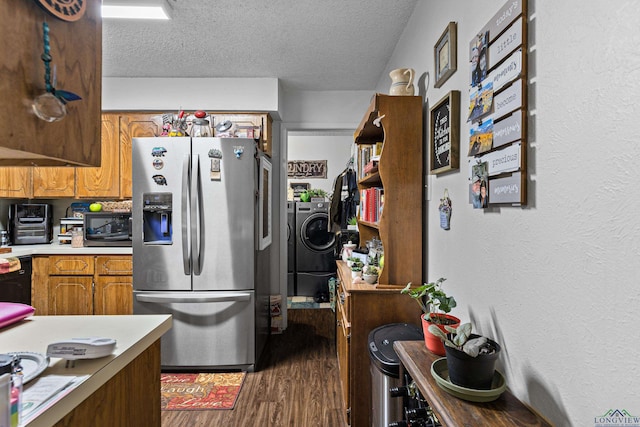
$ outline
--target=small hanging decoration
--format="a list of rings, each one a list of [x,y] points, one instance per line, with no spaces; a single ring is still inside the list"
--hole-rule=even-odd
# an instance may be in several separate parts
[[[67,22],[73,22],[79,20],[84,15],[87,8],[87,0],[36,0],[39,5],[53,16]]]
[[[440,215],[440,226],[445,230],[450,230],[450,219],[452,210],[451,201],[448,194],[448,189],[445,189],[443,198],[440,201],[439,209]]]
[[[46,93],[38,96],[34,101],[32,108],[37,117],[48,122],[53,122],[61,120],[66,116],[66,103],[72,101],[81,99],[81,97],[71,92],[55,88],[57,81],[56,66],[53,67],[53,80],[51,74],[51,65],[52,57],[50,51],[49,27],[45,20],[43,23],[43,34],[44,50],[41,58],[45,66],[45,83]]]

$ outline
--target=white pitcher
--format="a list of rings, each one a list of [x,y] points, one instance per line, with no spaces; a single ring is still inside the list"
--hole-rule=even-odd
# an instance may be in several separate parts
[[[412,96],[414,95],[414,85],[413,87],[414,70],[410,68],[399,68],[390,72],[389,76],[391,77],[392,81],[389,94],[391,95]]]

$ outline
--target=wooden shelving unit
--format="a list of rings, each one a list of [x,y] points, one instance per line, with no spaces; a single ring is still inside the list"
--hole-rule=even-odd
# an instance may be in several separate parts
[[[354,136],[354,141],[360,147],[383,142],[377,171],[362,177],[358,184],[360,190],[373,187],[382,187],[384,191],[384,207],[378,222],[359,220],[360,244],[375,237],[381,240],[384,250],[384,265],[377,285],[352,282],[350,269],[344,262],[338,261],[339,282],[336,291],[337,322],[336,333],[338,360],[344,401],[350,425],[354,427],[370,427],[371,390],[370,359],[368,345],[368,334],[375,328],[392,323],[407,323],[420,324],[420,310],[417,304],[405,295],[400,294],[400,290],[409,282],[422,283],[423,249],[422,241],[423,227],[422,203],[423,185],[422,97],[390,96],[376,93]]]
[[[423,185],[422,98],[415,96],[392,96],[376,93],[368,110],[354,135],[355,143],[361,145],[368,144],[383,143],[377,172],[360,179],[358,185],[360,190],[372,187],[384,187],[384,205],[381,217],[377,223],[359,221],[360,241],[364,242],[375,237],[381,239],[384,250],[384,265],[379,277],[379,284],[404,284],[408,282],[421,283],[423,279],[423,245],[422,241],[423,227],[422,201]],[[372,123],[379,118],[380,127]]]

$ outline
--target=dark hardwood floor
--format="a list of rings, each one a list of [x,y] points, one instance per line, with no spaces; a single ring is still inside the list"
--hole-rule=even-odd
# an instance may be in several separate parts
[[[248,374],[233,410],[190,411],[162,411],[162,427],[230,426],[245,427],[277,427],[281,426],[304,427],[346,427],[345,411],[342,402],[335,343],[335,314],[329,309],[297,309],[288,311],[288,327],[283,334],[271,336],[261,360],[262,365],[258,371]]]

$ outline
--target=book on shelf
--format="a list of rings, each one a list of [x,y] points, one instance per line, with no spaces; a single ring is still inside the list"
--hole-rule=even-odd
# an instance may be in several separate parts
[[[382,143],[375,144],[364,144],[359,146],[358,163],[359,177],[363,178],[370,173],[375,172],[375,170],[371,170],[372,168],[377,167],[377,162],[379,161],[382,148]]]
[[[379,221],[382,210],[381,211],[384,201],[384,190],[380,187],[371,187],[373,188],[361,189],[360,220],[371,223],[376,223]]]
[[[365,165],[363,170],[365,175],[367,175],[378,171],[378,161],[374,160],[371,160]]]

